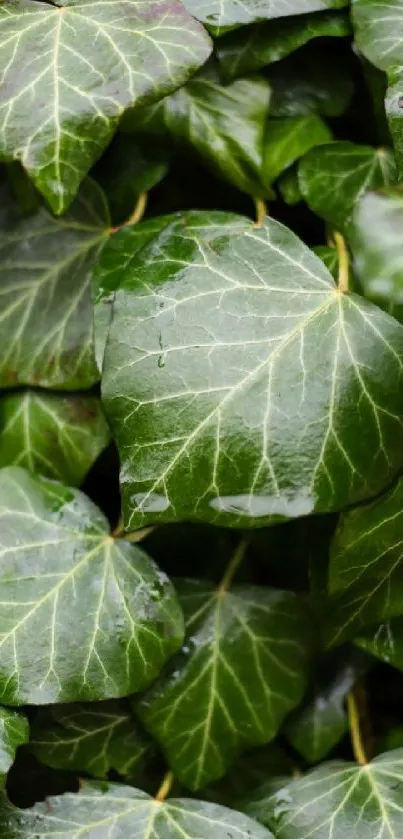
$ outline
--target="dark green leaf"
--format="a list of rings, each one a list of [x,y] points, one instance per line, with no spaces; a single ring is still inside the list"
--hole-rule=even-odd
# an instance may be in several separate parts
[[[147,693],[134,706],[145,726],[160,744],[174,773],[189,789],[196,790],[223,775],[241,749],[266,743],[274,738],[286,714],[301,700],[306,684],[312,641],[309,616],[293,593],[249,586],[236,586],[228,590],[221,586],[217,589],[203,581],[177,580],[177,587],[185,614],[187,635],[182,649]]]
[[[276,187],[285,203],[291,206],[298,204],[303,200],[302,197],[299,186],[298,173],[298,166],[295,164],[285,171],[279,178],[276,184]]]
[[[139,0],[120,0],[118,11],[115,0],[72,0],[60,7],[31,0],[7,0],[0,5],[0,70],[2,78],[1,129],[0,153],[4,158],[20,160],[39,190],[46,198],[55,213],[62,214],[74,197],[84,176],[103,151],[112,137],[122,112],[130,106],[166,95],[184,82],[207,58],[212,48],[204,31],[188,14],[181,3],[168,0],[154,0],[145,4]]]
[[[116,266],[122,281],[116,295],[104,366],[103,399],[121,456],[121,484],[126,525],[133,529],[151,522],[195,519],[234,526],[255,526],[276,520],[338,509],[379,492],[403,463],[403,398],[402,377],[403,329],[397,322],[359,297],[340,294],[325,266],[291,231],[270,218],[259,231],[244,217],[220,213],[193,213],[160,219],[161,234],[136,253],[128,270],[125,257]]]
[[[2,349],[0,364],[0,387],[28,385],[67,390],[84,389],[94,384],[100,378],[95,361],[93,343],[93,318],[91,274],[108,233],[109,217],[103,194],[94,182],[86,181],[68,214],[57,221],[44,207],[28,217],[22,215],[16,203],[4,192],[0,214],[0,297],[1,301],[0,342]]]
[[[29,726],[28,721],[24,714],[15,711],[4,707],[0,707],[0,789],[4,786],[7,774],[14,761],[17,748],[29,741]]]
[[[351,28],[348,15],[342,12],[316,13],[283,18],[263,25],[261,23],[229,33],[221,38],[217,44],[217,52],[220,64],[220,71],[227,82],[246,74],[260,69],[266,65],[280,60],[297,49],[316,37],[331,36],[342,37],[350,34]]]
[[[110,436],[109,430],[101,408],[99,397],[94,395],[68,394],[58,394],[37,390],[27,390],[3,395],[0,399],[0,467],[11,465],[23,466],[32,472],[63,481],[70,485],[79,485],[95,460],[109,442]]]
[[[349,233],[353,211],[359,199],[366,191],[384,186],[394,182],[396,175],[395,164],[392,154],[387,150],[358,145],[347,141],[341,141],[328,144],[312,150],[301,161],[299,167],[299,180],[301,191],[310,208],[337,229],[345,233]]]
[[[5,839],[41,839],[57,835],[61,839],[140,839],[232,839],[273,839],[272,834],[265,828],[247,816],[216,804],[188,799],[169,799],[163,803],[155,800],[141,790],[122,785],[86,783],[79,793],[53,797],[29,810],[20,810],[4,802],[0,817],[7,830],[3,834]]]
[[[338,9],[347,5],[348,0],[248,0],[248,2],[241,2],[241,0],[184,0],[184,5],[193,16],[211,27],[224,27],[252,23],[259,20],[272,19],[332,9]]]
[[[156,677],[166,659],[177,650],[183,639],[182,614],[173,589],[166,577],[142,550],[120,539],[111,538],[106,518],[85,495],[55,482],[33,477],[19,467],[10,467],[0,471],[1,563],[0,674],[0,699],[8,704],[46,704],[79,700],[97,700],[121,696],[142,688]]]
[[[399,67],[389,73],[389,85],[385,101],[385,106],[389,127],[392,137],[397,167],[400,181],[403,179],[403,121],[402,116],[403,112],[402,108],[403,104],[403,68]]]
[[[313,249],[315,253],[324,263],[328,269],[333,278],[337,280],[339,272],[339,257],[336,247],[324,246],[317,246]]]
[[[403,671],[403,617],[398,617],[383,622],[376,626],[364,629],[355,640],[355,643],[367,652],[399,670]],[[389,745],[388,748],[393,748],[398,745],[403,745],[403,743],[396,743],[395,746]]]
[[[122,776],[137,776],[154,748],[152,742],[141,728],[125,702],[109,701],[101,703],[58,706],[43,710],[33,725],[30,745],[36,757],[42,762],[56,769],[67,769],[80,773],[85,772],[97,778],[105,777],[112,768]]]
[[[263,164],[263,177],[265,183],[272,183],[285,170],[311,149],[321,144],[329,142],[332,138],[331,132],[325,123],[316,115],[293,117],[281,119],[273,119],[268,121],[265,136]]]
[[[267,793],[270,784],[270,792],[274,792],[278,788],[282,787],[291,777],[295,765],[289,756],[275,741],[266,746],[257,748],[240,756],[231,767],[228,773],[221,779],[203,790],[202,797],[242,811],[243,797],[253,795],[264,787]]]

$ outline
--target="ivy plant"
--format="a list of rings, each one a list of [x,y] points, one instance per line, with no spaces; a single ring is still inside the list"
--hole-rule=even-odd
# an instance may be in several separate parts
[[[2,0],[0,11],[0,839],[402,839],[403,828],[403,0]]]

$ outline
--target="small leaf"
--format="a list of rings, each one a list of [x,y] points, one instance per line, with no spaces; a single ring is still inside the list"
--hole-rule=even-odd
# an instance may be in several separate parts
[[[121,457],[121,486],[126,526],[132,529],[160,521],[202,521],[234,526],[258,526],[286,518],[339,509],[379,492],[403,464],[403,395],[402,380],[403,328],[379,309],[352,294],[340,294],[325,266],[292,232],[271,218],[258,231],[247,218],[223,213],[195,212],[159,219],[161,233],[136,253],[129,265],[116,254],[114,281],[120,276],[104,364],[103,401]],[[130,250],[128,232],[124,248]]]
[[[194,17],[213,28],[239,25],[263,20],[286,17],[331,9],[338,9],[347,5],[349,0],[249,0],[245,3],[234,0],[184,0],[184,5]]]
[[[66,216],[57,221],[44,207],[28,217],[22,215],[17,205],[7,194],[3,194],[0,215],[0,293],[1,304],[0,341],[2,348],[0,363],[0,387],[27,385],[67,390],[84,389],[93,385],[99,377],[95,361],[93,343],[93,315],[91,281],[91,273],[108,234],[109,216],[103,194],[95,183],[88,180],[84,183],[79,195]]]
[[[23,3],[7,0],[0,5],[0,70],[2,79],[1,128],[0,154],[5,158],[20,160],[39,190],[45,197],[56,214],[64,212],[77,192],[81,181],[111,140],[122,112],[127,108],[166,95],[183,83],[208,57],[211,50],[209,39],[198,24],[189,16],[180,1],[154,0],[145,4],[139,0],[120,0],[118,15],[115,0],[72,0],[62,6],[28,1]]]
[[[394,839],[401,835],[403,824],[403,812],[401,804],[401,793],[403,781],[403,748],[379,756],[370,763],[362,766],[341,761],[324,764],[301,779],[291,783],[266,800],[266,806],[260,813],[263,822],[275,832],[276,839],[301,839],[308,836],[314,839],[329,839],[334,836],[346,839],[355,839],[359,836],[368,839]]]
[[[235,586],[228,591],[221,586],[217,589],[203,581],[178,581],[177,587],[185,614],[187,636],[182,650],[147,693],[135,704],[135,708],[146,728],[159,743],[174,773],[189,789],[196,790],[224,774],[240,750],[269,742],[276,734],[285,716],[301,699],[305,688],[312,644],[310,620],[294,593],[255,587]]]
[[[291,206],[298,204],[303,200],[299,186],[298,173],[298,168],[297,164],[294,164],[284,172],[279,178],[277,182],[276,187],[285,203]]]
[[[308,151],[324,143],[328,143],[332,138],[331,132],[325,123],[316,115],[295,117],[280,119],[272,119],[268,121],[265,136],[263,166],[263,176],[265,183],[273,183],[282,172],[294,163]]]
[[[368,653],[376,657],[382,661],[402,671],[403,671],[403,617],[398,617],[390,620],[384,621],[378,625],[362,630],[357,638],[354,639],[356,644]],[[387,748],[395,748],[390,744]],[[396,743],[395,745],[403,745],[403,743]]]
[[[399,67],[393,69],[389,74],[389,85],[385,100],[385,109],[390,132],[392,136],[396,163],[400,182],[403,177],[403,121],[402,117],[403,109],[403,68]]]
[[[330,601],[328,635],[331,644],[358,634],[363,627],[403,614],[403,546],[401,540],[401,532],[403,517],[403,479],[400,479],[391,490],[372,503],[353,510],[342,516],[331,546],[329,569],[329,584]]]
[[[22,466],[32,472],[63,481],[70,485],[79,485],[98,456],[107,445],[110,438],[109,430],[101,408],[99,397],[85,394],[59,394],[42,391],[27,390],[14,393],[8,393],[0,397],[0,467],[12,465]]]
[[[339,272],[339,258],[337,250],[335,247],[325,246],[317,246],[313,248],[315,253],[324,263],[328,269],[333,278],[337,280]]]
[[[105,778],[110,770],[114,770],[123,776],[137,776],[143,768],[145,762],[155,748],[152,742],[144,732],[126,704],[117,700],[88,705],[81,704],[53,707],[42,711],[34,722],[30,744],[31,749],[39,761],[55,769],[65,769],[80,773],[85,772],[97,778]]]
[[[393,66],[403,64],[403,59],[401,46],[403,35],[403,25],[402,0],[356,0],[352,0],[352,19],[356,41],[360,50],[372,64],[383,70],[387,70]]]
[[[30,809],[21,810],[4,801],[1,814],[2,823],[7,826],[3,839],[43,839],[55,834],[65,839],[122,839],[205,839],[273,839],[272,833],[247,816],[224,807],[204,801],[172,798],[163,802],[157,801],[141,790],[125,785],[87,782],[78,793],[52,797]]]
[[[80,700],[97,700],[122,696],[143,688],[155,678],[167,658],[177,650],[183,639],[182,614],[173,589],[168,579],[139,547],[111,537],[105,516],[81,493],[52,481],[33,477],[18,467],[10,467],[0,471],[0,515],[2,522],[0,537],[2,560],[0,571],[2,595],[0,625],[0,699],[8,704],[47,704]]]
[[[15,711],[4,707],[0,707],[0,789],[4,786],[7,774],[14,761],[17,748],[22,745],[27,743],[29,739],[29,726],[28,721],[24,714]]]
[[[216,49],[220,64],[220,71],[226,81],[231,81],[246,74],[260,69],[266,65],[280,60],[316,37],[332,36],[339,37],[350,35],[351,29],[348,15],[343,12],[329,12],[305,14],[281,18],[266,24],[261,23],[230,32],[218,40]]]
[[[377,149],[348,142],[342,141],[322,146],[309,152],[299,163],[299,180],[301,191],[311,210],[342,232],[349,233],[353,211],[360,197],[368,190],[375,189],[394,182],[396,175],[395,165],[392,154],[387,149]]]

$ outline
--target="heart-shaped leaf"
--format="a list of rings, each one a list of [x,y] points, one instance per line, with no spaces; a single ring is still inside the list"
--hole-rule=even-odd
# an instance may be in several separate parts
[[[104,365],[103,398],[121,458],[121,484],[126,525],[134,529],[150,522],[195,519],[234,526],[254,526],[316,512],[336,510],[379,492],[403,463],[403,397],[402,378],[403,328],[385,313],[354,295],[340,293],[323,263],[289,230],[271,218],[258,231],[247,218],[221,213],[194,213],[159,219],[161,233],[136,253],[129,266],[121,260],[121,285],[116,294]]]
[[[165,802],[157,801],[139,789],[123,785],[86,783],[78,794],[66,794],[62,796],[52,797],[28,810],[20,810],[5,802],[0,816],[5,827],[3,834],[5,839],[32,839],[33,835],[39,839],[44,839],[55,833],[62,839],[121,839],[174,839],[245,839],[273,839],[272,834],[264,827],[245,815],[212,803],[190,799],[169,799]]]
[[[349,0],[248,0],[244,3],[240,0],[184,0],[184,4],[192,15],[212,28],[233,26],[262,20],[286,17],[331,9],[338,9],[347,5]]]
[[[46,704],[86,699],[91,701],[122,696],[143,688],[156,677],[167,658],[177,650],[183,639],[182,613],[169,580],[139,548],[110,536],[107,520],[88,498],[78,491],[49,480],[33,477],[19,467],[10,467],[0,471],[1,564],[0,579],[2,593],[0,625],[0,699],[8,704]]]
[[[58,220],[42,207],[32,216],[23,216],[16,203],[8,195],[3,193],[0,215],[0,298],[1,302],[0,339],[2,350],[0,361],[0,387],[29,385],[68,390],[89,388],[99,379],[93,348],[93,315],[91,281],[91,273],[108,234],[109,216],[103,194],[94,182],[88,180],[83,185],[68,214]]]
[[[64,212],[78,190],[80,182],[110,141],[123,111],[130,106],[165,96],[181,84],[207,59],[211,49],[209,40],[200,25],[192,19],[178,0],[155,0],[145,3],[140,0],[120,0],[118,8],[114,0],[69,0],[68,4],[52,5],[43,2],[7,0],[0,5],[0,71],[2,79],[2,95],[0,105],[0,154],[7,159],[19,159],[56,214]]]
[[[294,163],[307,152],[317,146],[329,142],[332,138],[330,130],[318,115],[303,116],[268,120],[265,136],[263,164],[263,176],[266,183],[271,183],[286,169]]]
[[[17,748],[22,745],[27,743],[29,739],[29,724],[27,719],[24,714],[4,707],[0,707],[0,789],[4,786],[7,774],[14,761]]]
[[[85,772],[97,778],[106,777],[110,770],[114,770],[122,776],[133,776],[138,774],[146,759],[155,749],[154,744],[141,728],[126,703],[113,700],[99,703],[58,706],[43,710],[36,718],[32,730],[30,748],[40,761],[51,767],[80,773]]]
[[[0,467],[12,465],[22,466],[32,472],[63,481],[70,485],[79,485],[95,460],[109,442],[110,436],[109,430],[101,408],[99,397],[85,394],[57,394],[39,390],[28,390],[5,394],[0,398]]]

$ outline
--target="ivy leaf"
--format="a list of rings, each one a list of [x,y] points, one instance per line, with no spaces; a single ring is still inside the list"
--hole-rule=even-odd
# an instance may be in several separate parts
[[[220,65],[220,71],[226,81],[232,81],[236,78],[260,69],[266,65],[280,60],[308,42],[314,38],[327,36],[342,37],[351,34],[351,26],[348,16],[343,12],[330,12],[306,14],[282,18],[266,24],[258,24],[230,32],[219,40],[216,47]]]
[[[345,140],[324,145],[307,153],[299,165],[299,180],[301,191],[311,210],[323,218],[337,229],[345,233],[349,232],[354,209],[361,196],[368,190],[375,189],[394,182],[396,175],[396,171],[393,156],[389,150],[372,148],[368,146],[358,145]]]
[[[403,517],[403,481],[401,478],[391,490],[372,503],[348,512],[342,517],[331,546],[328,582],[332,611],[329,615],[329,640],[334,643],[357,634],[364,627],[403,614],[403,592],[401,584],[403,573],[403,550],[400,536]]]
[[[177,587],[185,615],[187,636],[182,650],[147,693],[134,706],[146,728],[159,743],[175,775],[191,790],[196,790],[223,776],[240,750],[269,742],[276,734],[285,716],[301,699],[305,688],[312,644],[310,619],[293,593],[250,586],[239,586],[228,590],[224,583],[216,590],[213,585],[197,580],[177,580]]]
[[[382,661],[402,671],[403,671],[403,617],[398,617],[391,620],[384,621],[378,625],[368,628],[364,628],[359,636],[353,640],[357,645],[368,653],[376,657]],[[388,748],[395,748],[390,743]]]
[[[326,246],[322,245],[323,246],[317,246],[313,249],[316,255],[323,261],[333,278],[337,280],[339,272],[339,258],[337,250],[335,247]]]
[[[54,707],[43,710],[33,724],[30,747],[39,761],[55,769],[65,769],[80,773],[85,772],[97,778],[106,777],[109,771],[113,770],[124,776],[137,776],[143,768],[145,762],[155,748],[152,742],[141,728],[126,703],[113,700],[89,705],[81,704]]]
[[[277,182],[276,186],[284,201],[291,206],[299,204],[303,199],[300,191],[298,177],[298,167],[296,163],[282,173]]]
[[[264,787],[266,791],[270,788],[270,793],[281,787],[291,779],[292,774],[295,769],[295,765],[287,753],[275,742],[249,751],[239,757],[232,765],[228,773],[221,779],[203,790],[203,798],[243,811],[243,799],[247,796],[255,795]]]
[[[385,100],[385,108],[389,129],[393,139],[394,152],[400,181],[402,180],[403,174],[403,131],[402,108],[403,102],[402,98],[403,84],[403,67],[392,68],[389,74],[389,85]]]
[[[6,776],[14,761],[17,748],[27,743],[29,739],[29,724],[27,719],[24,714],[4,707],[0,707],[0,790],[5,784]]]
[[[263,77],[255,76],[248,79],[240,79],[227,86],[221,84],[217,67],[211,62],[186,85],[155,107],[145,110],[139,120],[135,111],[127,114],[123,126],[124,130],[151,132],[159,133],[166,131],[180,144],[192,147],[214,173],[232,183],[241,190],[257,197],[265,197],[268,193],[262,182],[262,160],[265,128],[270,99],[270,86]]]
[[[64,212],[77,192],[81,181],[111,140],[122,112],[127,108],[166,95],[183,83],[208,57],[211,51],[210,42],[203,30],[187,13],[181,3],[168,0],[153,0],[145,5],[139,0],[121,0],[118,15],[115,0],[70,0],[66,6],[28,1],[23,3],[7,0],[0,5],[0,68],[2,79],[1,132],[0,153],[5,159],[19,159],[56,214]]]
[[[28,839],[34,835],[39,839],[44,839],[55,833],[63,839],[116,839],[123,836],[127,839],[207,839],[228,839],[229,835],[236,839],[273,839],[272,834],[264,827],[245,815],[215,804],[191,799],[169,799],[163,802],[157,801],[142,791],[129,786],[101,783],[86,783],[79,793],[68,793],[62,796],[53,796],[29,809],[22,810],[4,802],[1,815],[3,823],[6,827],[5,839]]]
[[[250,0],[246,3],[235,0],[184,0],[184,5],[193,16],[215,30],[218,27],[225,27],[239,25],[267,19],[272,19],[332,9],[338,9],[347,5],[349,0]]]
[[[329,142],[332,138],[331,132],[325,123],[316,115],[268,120],[265,137],[263,167],[263,175],[265,182],[271,183],[286,169],[294,163],[308,151],[321,144]]]
[[[67,390],[84,389],[93,385],[99,378],[93,347],[93,318],[91,274],[101,248],[107,239],[109,224],[109,216],[103,194],[94,182],[86,181],[67,215],[58,221],[44,207],[28,217],[22,215],[17,205],[7,194],[3,194],[0,215],[0,293],[1,304],[0,341],[2,348],[0,363],[0,388],[28,385]],[[5,7],[1,4],[0,15]]]
[[[401,0],[389,0],[385,2],[381,0],[352,0],[352,18],[356,42],[363,55],[373,64],[382,70],[387,70],[394,65],[402,65],[403,61],[401,46],[403,35],[403,25],[402,4]]]
[[[247,218],[223,213],[195,212],[160,219],[161,233],[136,253],[128,268],[125,259],[115,265],[123,281],[115,294],[114,315],[109,332],[103,375],[103,400],[121,457],[121,485],[126,526],[133,529],[155,521],[199,520],[233,526],[261,526],[279,519],[335,510],[379,492],[401,466],[403,454],[402,326],[360,297],[340,294],[323,263],[287,228],[270,218],[258,231]]]
[[[0,467],[15,465],[24,467],[32,472],[63,481],[70,485],[79,485],[98,456],[107,445],[110,438],[109,430],[101,408],[99,397],[85,394],[59,394],[42,391],[27,390],[4,394],[0,399]]]
[[[403,779],[403,748],[381,755],[365,766],[339,761],[325,764],[315,769],[302,778],[291,783],[266,800],[263,822],[275,832],[276,839],[300,839],[307,836],[317,839],[327,839],[331,836],[342,836],[346,839],[354,839],[359,835],[369,839],[393,839],[401,834],[403,819],[401,801],[401,786]]]
[[[9,467],[0,471],[0,513],[2,524],[0,539],[2,559],[0,578],[2,593],[0,628],[0,697],[7,704],[47,704],[80,700],[97,700],[122,696],[143,688],[156,677],[166,659],[178,649],[183,639],[182,614],[173,589],[167,578],[139,548],[110,536],[107,520],[85,495],[55,482],[31,476],[20,467]]]

